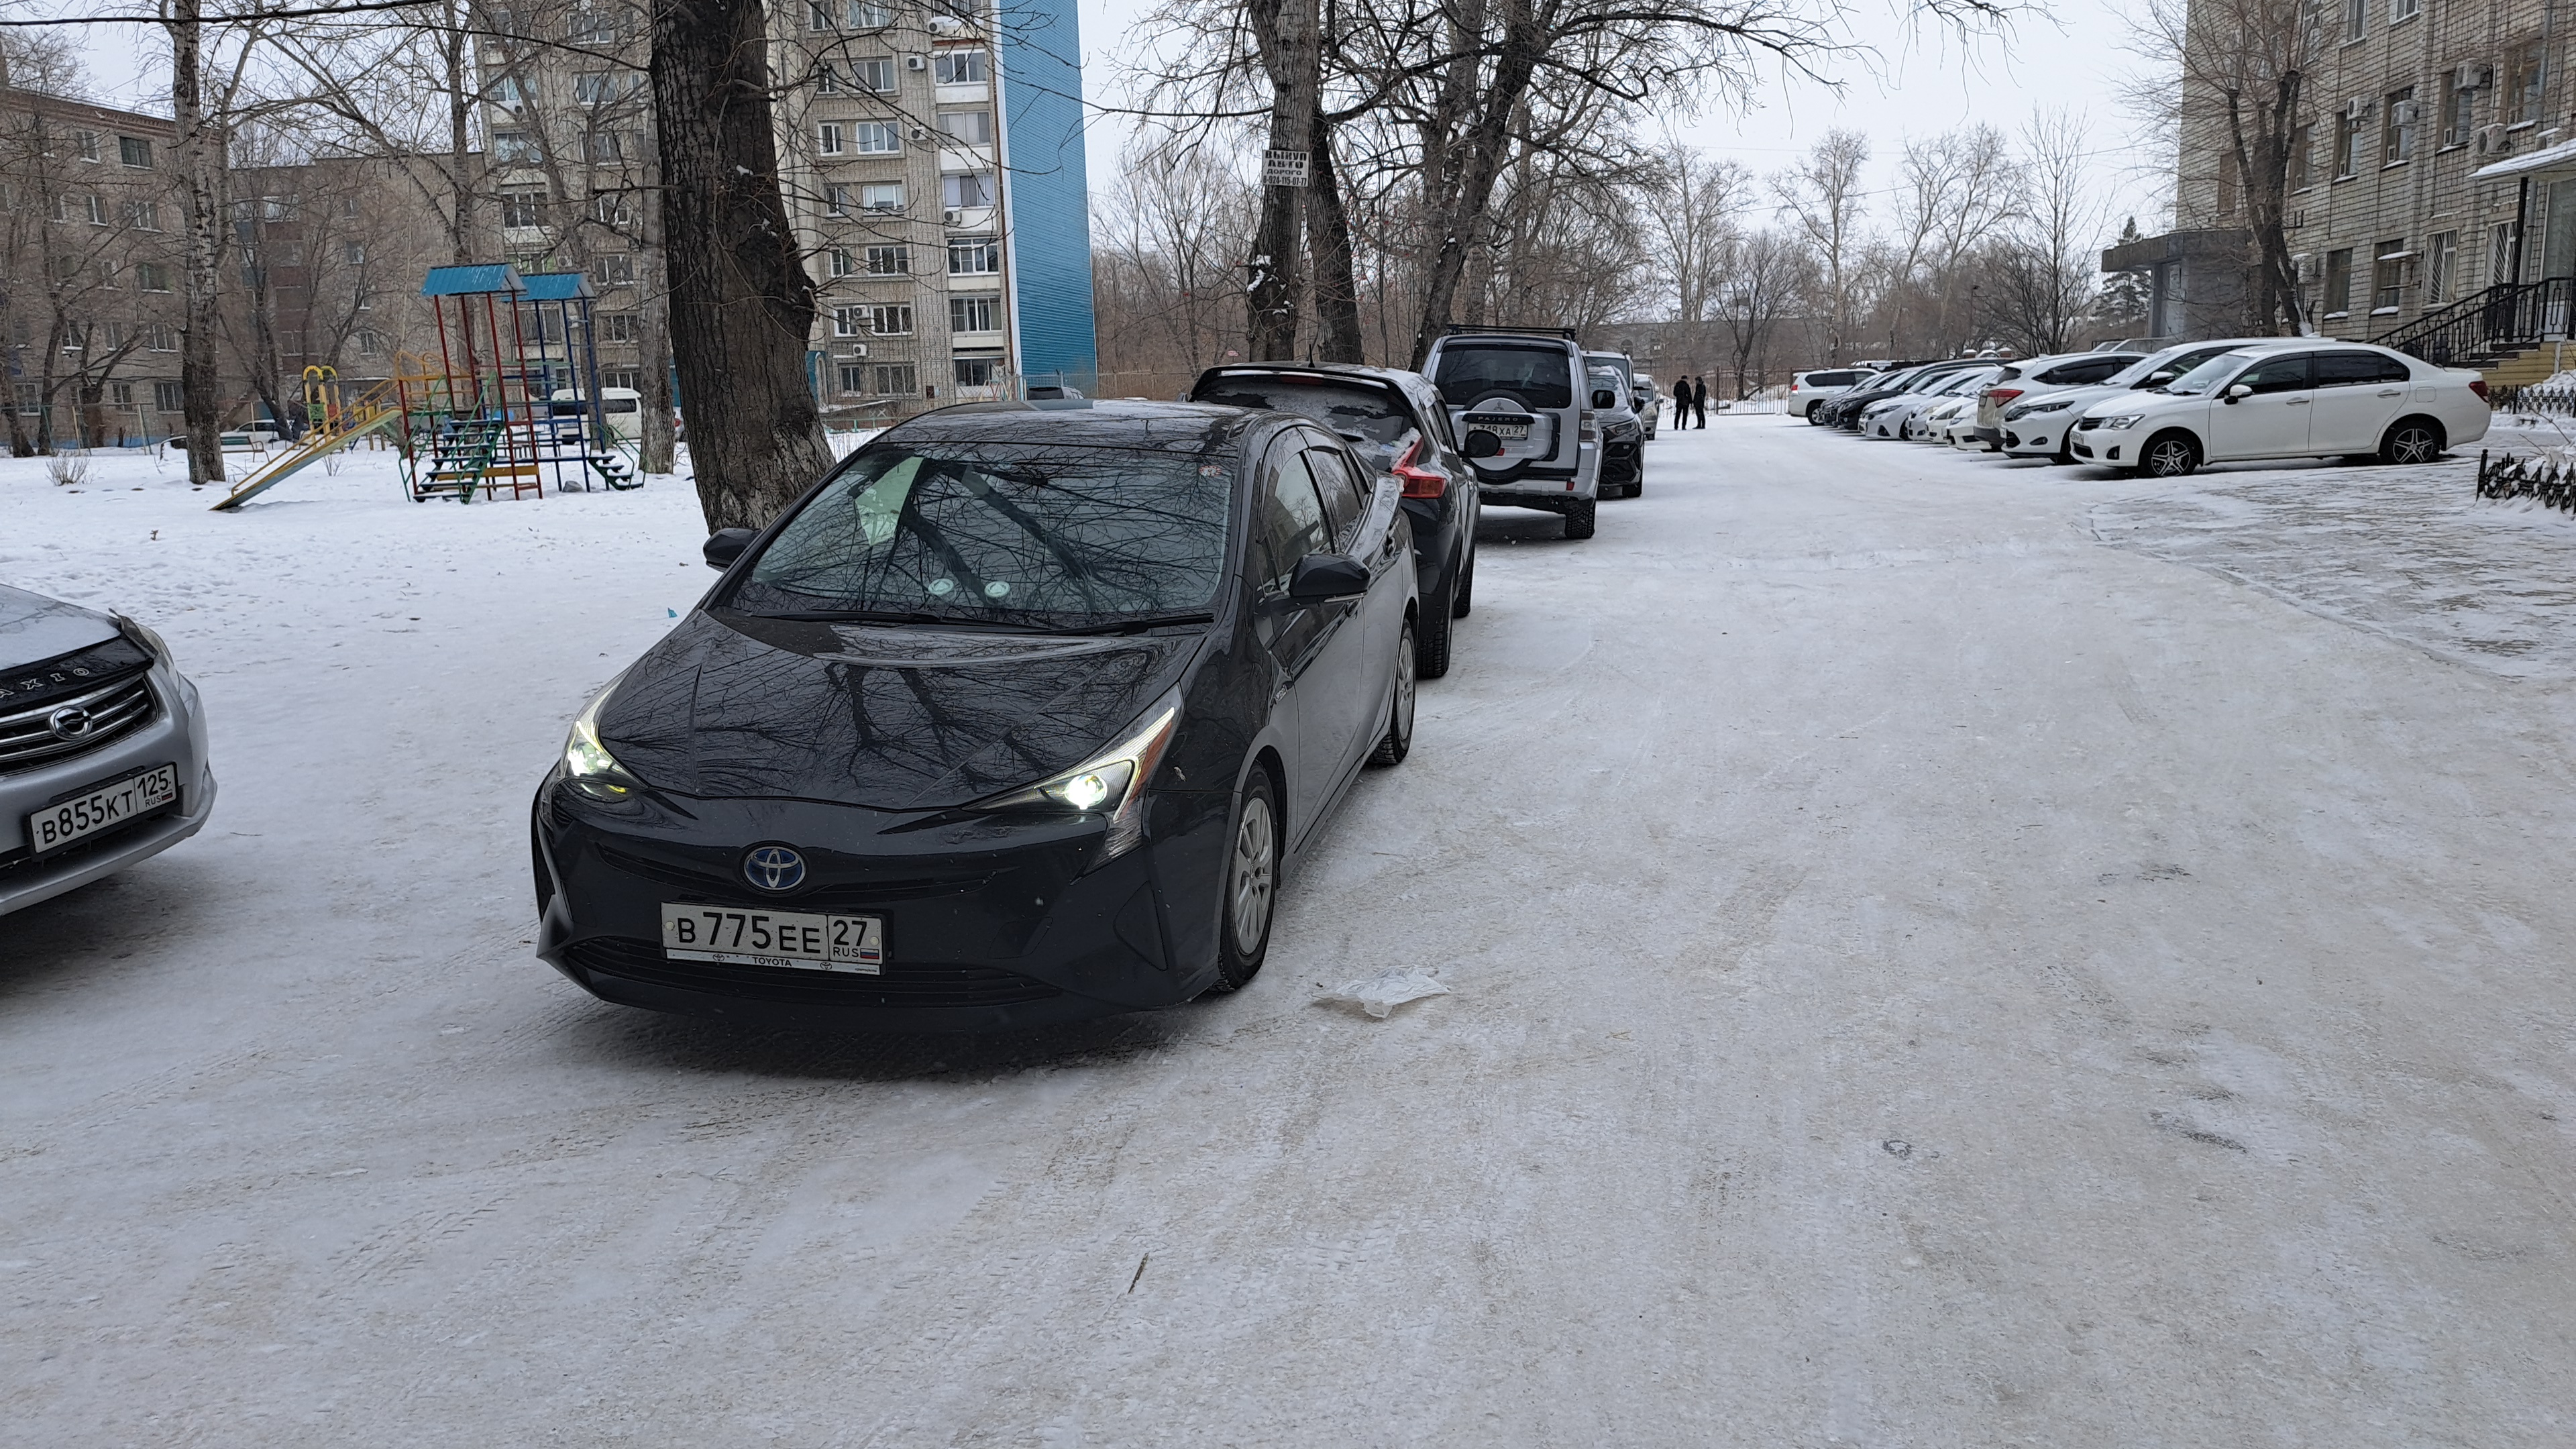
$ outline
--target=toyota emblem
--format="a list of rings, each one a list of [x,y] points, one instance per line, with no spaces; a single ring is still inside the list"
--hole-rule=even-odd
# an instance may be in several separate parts
[[[755,887],[765,891],[782,892],[793,890],[801,884],[806,874],[805,861],[799,852],[787,846],[767,845],[752,849],[746,857],[743,868],[744,877]]]
[[[76,741],[85,737],[93,727],[92,717],[87,709],[79,706],[67,706],[53,712],[48,718],[48,727],[57,738],[64,741]]]

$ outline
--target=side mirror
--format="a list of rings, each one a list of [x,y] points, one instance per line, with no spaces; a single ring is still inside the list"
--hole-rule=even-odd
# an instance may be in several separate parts
[[[1370,577],[1367,567],[1356,559],[1339,553],[1318,552],[1301,559],[1293,571],[1288,593],[1292,601],[1309,604],[1363,595],[1369,587]]]
[[[742,554],[757,535],[757,531],[749,528],[731,528],[718,531],[707,540],[702,548],[702,556],[709,567],[721,570],[730,567]]]
[[[1608,389],[1595,389],[1591,396],[1591,405],[1596,409],[1607,409],[1615,407],[1617,402],[1615,393]]]
[[[1503,451],[1502,441],[1496,433],[1482,429],[1468,431],[1461,443],[1461,452],[1471,460],[1499,456]]]
[[[2254,390],[2250,385],[2242,383],[2230,385],[2226,394],[2227,400],[2231,403],[2254,394]]]

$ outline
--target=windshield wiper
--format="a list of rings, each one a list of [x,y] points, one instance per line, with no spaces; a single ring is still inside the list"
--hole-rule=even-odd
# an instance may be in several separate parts
[[[1209,612],[1199,611],[1146,616],[1088,625],[1042,626],[1049,633],[1088,635],[1108,635],[1138,633],[1152,628],[1213,622],[1215,615]]]
[[[743,611],[759,618],[795,622],[928,624],[983,629],[1018,627],[1007,622],[938,613],[877,610],[799,610],[795,611],[761,612]]]

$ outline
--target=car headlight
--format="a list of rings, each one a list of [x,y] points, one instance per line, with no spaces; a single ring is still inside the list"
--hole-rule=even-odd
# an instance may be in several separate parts
[[[118,612],[112,616],[126,636],[149,654],[161,665],[176,670],[169,646],[157,632]]]
[[[2105,429],[2120,430],[2136,426],[2142,419],[2144,414],[2129,414],[2105,419],[2099,425]]]
[[[597,722],[600,711],[622,678],[622,674],[601,688],[572,722],[564,748],[563,763],[567,781],[585,796],[608,804],[631,800],[644,786],[615,759],[599,736]]]
[[[2008,420],[2016,420],[2025,416],[2062,411],[2071,406],[2071,401],[2060,400],[2052,402],[2039,402],[2019,405],[2007,411],[2003,416]]]
[[[1119,855],[1142,841],[1145,789],[1176,732],[1182,702],[1177,685],[1141,714],[1136,727],[1128,736],[1061,774],[1032,786],[981,802],[975,808],[981,810],[1034,810],[1085,813],[1106,812],[1109,821],[1101,861]]]

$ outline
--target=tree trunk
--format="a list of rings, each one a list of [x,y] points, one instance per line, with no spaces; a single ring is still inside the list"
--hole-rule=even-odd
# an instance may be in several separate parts
[[[1323,362],[1357,364],[1365,362],[1362,327],[1357,302],[1350,221],[1331,154],[1331,130],[1318,109],[1311,132],[1309,201],[1314,213],[1307,231],[1314,277],[1315,307],[1320,358]]]
[[[467,68],[467,27],[471,14],[450,6],[446,11],[447,27],[442,39],[447,77],[446,96],[449,112],[449,169],[450,191],[449,219],[451,265],[469,265],[475,261],[471,225],[473,180],[469,173],[471,107],[474,88]]]
[[[637,318],[641,403],[640,467],[644,473],[667,474],[676,471],[676,446],[670,376],[671,367],[666,264],[660,247],[651,244],[640,254],[637,282],[640,303]]]
[[[765,8],[755,0],[669,0],[655,7],[651,66],[660,164],[660,225],[670,280],[669,331],[688,417],[695,480],[709,529],[765,526],[831,464],[806,367],[815,306],[813,282],[802,266],[781,193],[771,99]]]
[[[1478,222],[1490,200],[1509,143],[1507,122],[1529,87],[1546,38],[1532,17],[1530,0],[1509,0],[1505,8],[1504,33],[1494,74],[1486,90],[1476,122],[1456,144],[1445,148],[1443,163],[1450,176],[1435,177],[1430,190],[1439,203],[1428,218],[1437,239],[1425,279],[1420,316],[1408,366],[1418,370],[1450,320]]]
[[[173,48],[172,90],[185,223],[184,278],[185,325],[182,333],[181,372],[187,463],[192,485],[226,481],[220,443],[222,405],[218,359],[217,277],[221,219],[214,171],[222,159],[213,152],[217,139],[209,134],[202,105],[199,0],[173,0],[168,22]]]
[[[1301,237],[1302,187],[1267,184],[1248,268],[1248,350],[1252,360],[1292,360],[1305,291]],[[1268,144],[1272,150],[1293,151],[1309,148],[1316,126],[1320,57],[1314,0],[1253,0],[1248,15],[1273,92]]]
[[[40,405],[35,438],[35,450],[38,455],[49,456],[54,453],[54,426],[55,400],[59,385],[55,371],[56,361],[60,354],[66,334],[64,320],[58,315],[49,326],[38,382]]]

